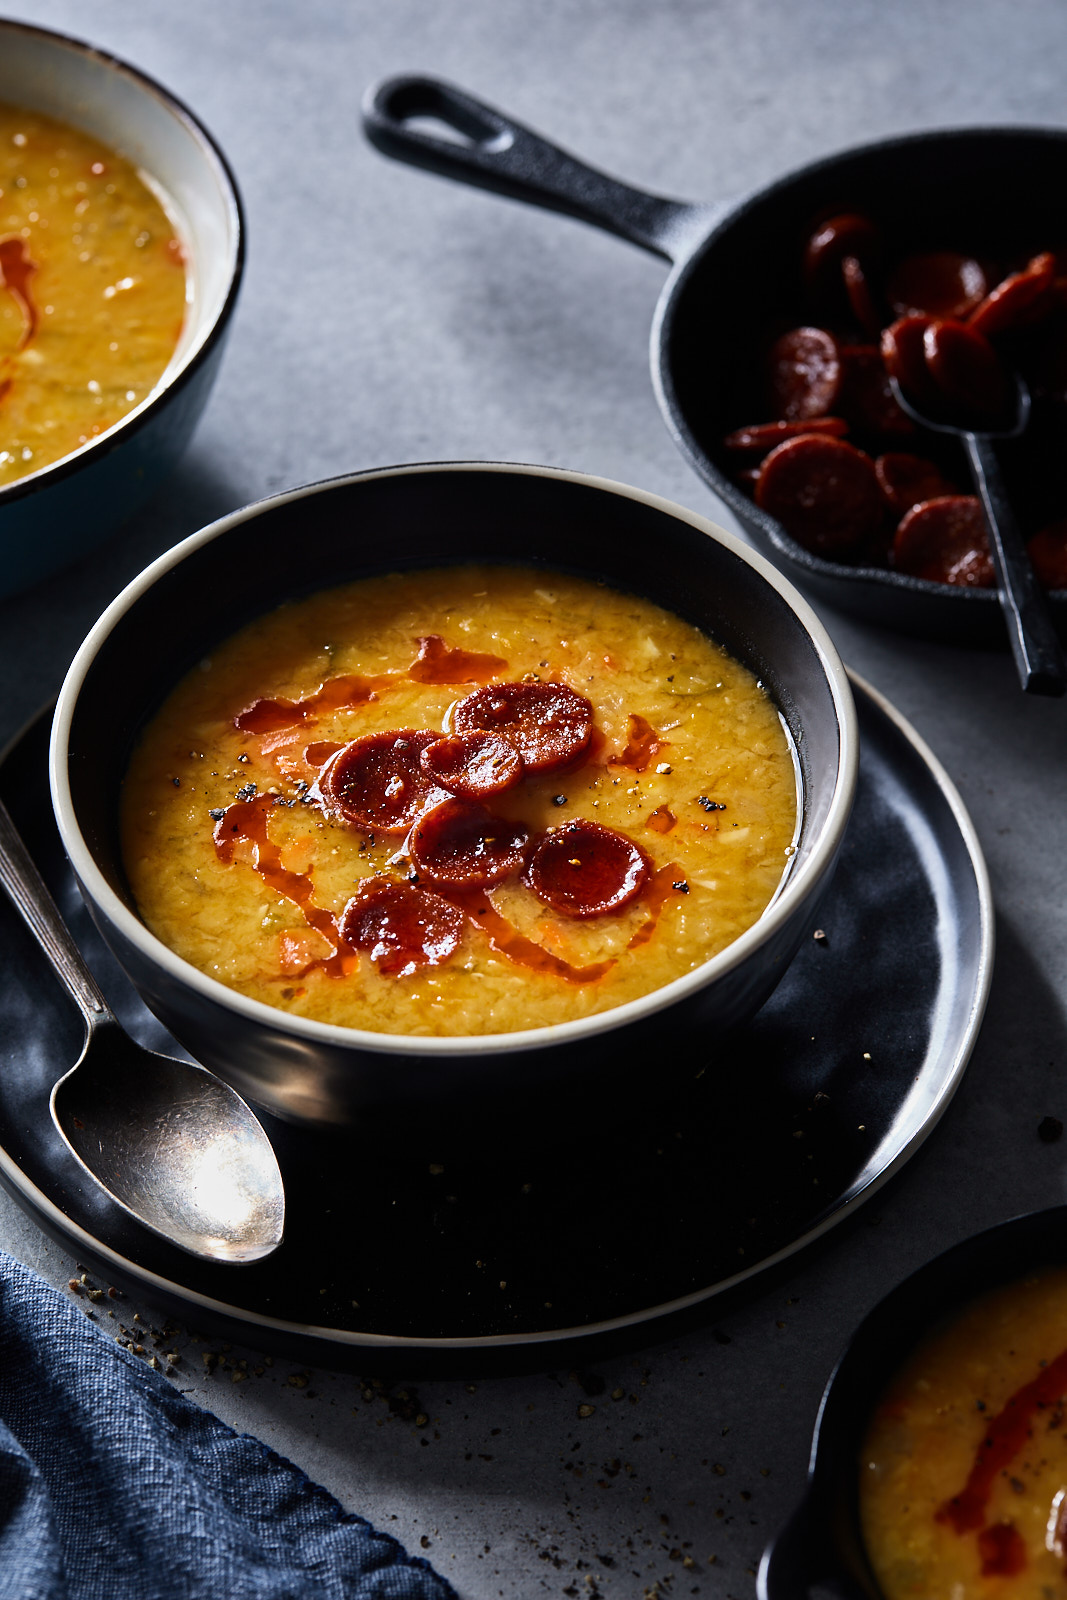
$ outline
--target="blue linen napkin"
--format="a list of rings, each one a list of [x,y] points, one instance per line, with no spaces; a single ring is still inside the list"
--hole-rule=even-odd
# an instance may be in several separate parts
[[[396,1541],[342,1508],[333,1496],[259,1441],[236,1432],[185,1398],[169,1381],[120,1347],[40,1277],[0,1251],[0,1600],[311,1600],[456,1600],[455,1590],[422,1559],[409,1557]]]

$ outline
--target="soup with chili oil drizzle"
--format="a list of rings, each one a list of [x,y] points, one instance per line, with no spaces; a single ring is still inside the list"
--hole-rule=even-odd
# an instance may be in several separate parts
[[[93,442],[147,398],[167,368],[182,331],[189,287],[184,252],[161,202],[146,179],[129,161],[91,136],[36,112],[0,103],[0,487],[33,473]]]
[[[708,961],[756,921],[776,893],[793,852],[798,819],[797,765],[782,719],[755,677],[697,629],[648,601],[575,577],[516,566],[468,566],[365,579],[282,606],[226,641],[179,684],[142,734],[123,785],[122,828],[125,867],[146,925],[186,961],[245,995],[308,1018],[380,1032],[457,1036],[512,1032],[596,1014],[659,988]]]
[[[889,1389],[872,1420],[861,1453],[860,1509],[868,1556],[886,1600],[997,1597],[1013,1600],[1048,1600],[1067,1595],[1067,1269],[1055,1267],[982,1297],[923,1342]]]

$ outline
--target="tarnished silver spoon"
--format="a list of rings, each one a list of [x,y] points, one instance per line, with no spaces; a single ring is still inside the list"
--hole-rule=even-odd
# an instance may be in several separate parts
[[[252,1263],[271,1253],[282,1240],[285,1207],[284,1188],[274,1151],[259,1121],[237,1093],[203,1067],[156,1053],[136,1043],[121,1027],[84,962],[6,809],[0,802],[0,881],[85,1019],[86,1041],[79,1060],[54,1085],[49,1104],[56,1128],[90,1177],[113,1199],[140,1222],[186,1252],[208,1260],[234,1264]]]

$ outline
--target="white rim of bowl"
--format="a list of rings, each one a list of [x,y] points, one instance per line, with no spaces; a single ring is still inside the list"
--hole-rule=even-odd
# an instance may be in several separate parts
[[[524,464],[456,461],[415,463],[374,469],[321,481],[260,500],[220,519],[173,547],[149,566],[120,593],[96,623],[75,656],[59,693],[48,754],[52,799],[61,838],[80,885],[120,934],[176,981],[256,1024],[317,1044],[384,1055],[415,1055],[431,1060],[547,1049],[610,1032],[675,1005],[740,964],[787,920],[829,867],[842,839],[852,806],[858,771],[858,725],[847,673],[823,624],[794,587],[770,563],[735,536],[705,518],[662,497],[607,479],[563,469]],[[839,729],[840,751],[832,798],[817,843],[778,896],[753,925],[709,961],[651,993],[586,1018],[508,1033],[439,1037],[380,1033],[313,1021],[247,997],[198,970],[154,936],[111,887],[97,865],[78,824],[70,789],[66,756],[79,692],[100,648],[116,624],[161,577],[201,547],[266,511],[351,483],[444,471],[536,476],[579,484],[640,503],[698,529],[754,569],[791,608],[810,638],[832,696]]]
[[[243,206],[236,179],[223,152],[208,130],[181,100],[151,76],[112,53],[73,36],[12,18],[0,18],[0,41],[5,34],[27,34],[90,59],[132,80],[141,90],[158,101],[188,131],[214,173],[229,214],[232,240],[226,291],[213,315],[208,318],[179,362],[173,358],[143,400],[94,439],[53,462],[0,487],[0,507],[82,468],[90,459],[107,453],[153,418],[158,401],[187,383],[214,347],[229,322],[243,275],[246,227]]]

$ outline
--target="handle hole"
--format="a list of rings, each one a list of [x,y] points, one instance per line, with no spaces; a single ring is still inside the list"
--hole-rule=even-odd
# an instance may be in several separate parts
[[[511,133],[505,130],[496,131],[482,136],[475,136],[432,114],[417,114],[404,119],[405,129],[411,133],[471,151],[476,150],[494,153],[508,149],[514,143]]]

